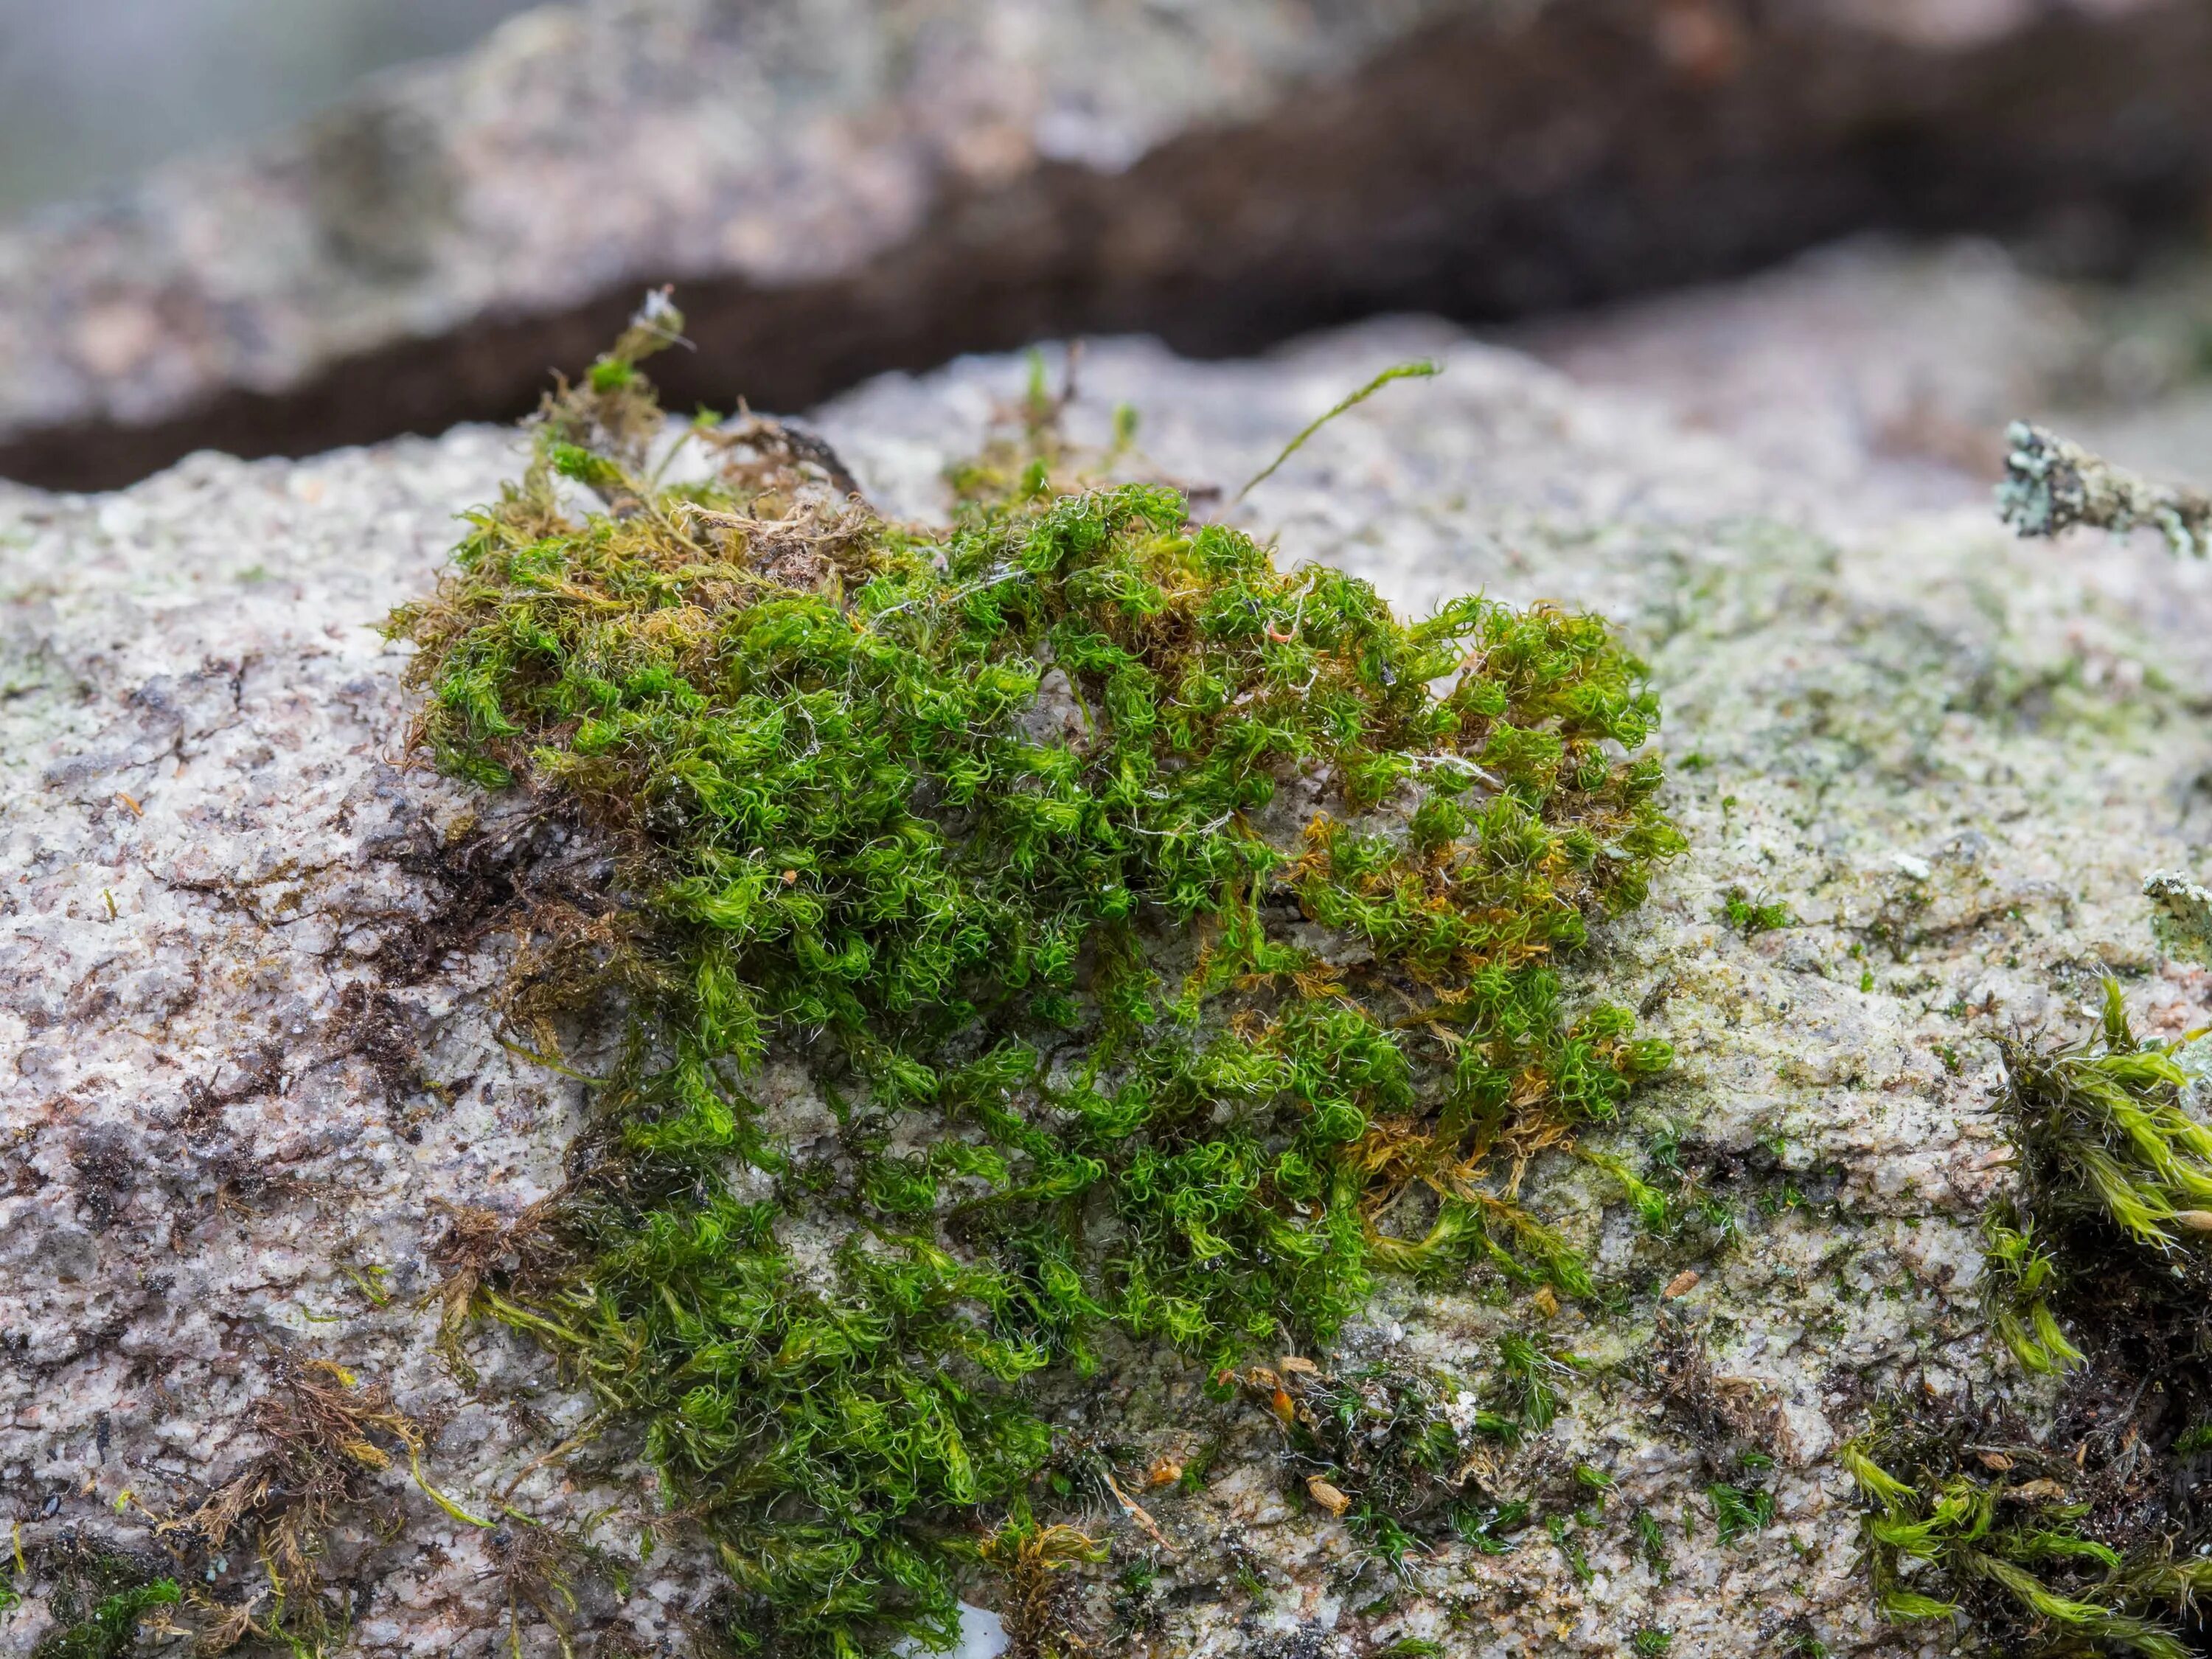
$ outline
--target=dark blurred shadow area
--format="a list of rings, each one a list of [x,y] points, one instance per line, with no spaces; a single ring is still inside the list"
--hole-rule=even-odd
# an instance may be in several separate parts
[[[289,455],[526,411],[553,371],[586,362],[652,285],[677,284],[695,345],[659,373],[677,402],[799,409],[877,374],[1072,333],[1148,332],[1197,356],[1243,355],[1305,330],[1399,310],[1496,324],[1741,276],[1850,234],[1992,236],[2042,275],[2112,280],[2201,238],[2212,186],[2212,7],[2199,0],[596,0],[536,10],[442,58],[390,70],[331,103],[349,70],[482,33],[507,6],[493,0],[289,6],[280,0],[100,0],[71,11],[0,0],[15,31],[0,73],[39,83],[27,107],[0,88],[9,188],[59,196],[204,117],[199,136],[267,131],[0,228],[0,477],[77,489],[125,483],[200,447]],[[91,65],[76,76],[21,68],[41,53]]]
[[[392,64],[463,49],[531,0],[0,0],[0,218],[114,185],[148,167],[186,151],[270,132],[337,101],[365,74]]]

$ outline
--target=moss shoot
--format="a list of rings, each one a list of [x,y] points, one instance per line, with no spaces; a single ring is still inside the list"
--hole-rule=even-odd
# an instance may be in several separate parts
[[[1571,1007],[1556,968],[1595,920],[1632,908],[1681,837],[1657,807],[1656,702],[1600,618],[1468,597],[1409,623],[1360,580],[1317,565],[1284,572],[1244,533],[1192,520],[1181,494],[1152,483],[1088,486],[1036,410],[1022,452],[963,471],[961,518],[941,533],[887,521],[858,502],[819,441],[761,419],[693,426],[680,445],[711,463],[672,482],[664,422],[637,362],[677,325],[652,313],[543,413],[526,477],[477,514],[436,594],[392,617],[427,698],[416,737],[446,769],[573,815],[616,851],[618,873],[599,900],[544,904],[517,1018],[616,1006],[629,1030],[564,1191],[502,1263],[471,1271],[472,1307],[538,1335],[616,1413],[641,1425],[674,1504],[710,1536],[732,1580],[728,1637],[776,1652],[856,1656],[954,1640],[959,1563],[1030,1502],[1054,1439],[1028,1395],[1039,1372],[1094,1368],[1102,1335],[1171,1345],[1227,1391],[1245,1355],[1330,1339],[1382,1270],[1459,1272],[1485,1260],[1587,1293],[1583,1265],[1509,1194],[1528,1158],[1601,1120],[1671,1057],[1616,1006]],[[801,1066],[835,1127],[786,1134],[767,1078]]]

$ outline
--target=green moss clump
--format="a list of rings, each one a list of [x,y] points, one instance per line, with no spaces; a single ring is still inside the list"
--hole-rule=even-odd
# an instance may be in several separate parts
[[[2093,1040],[2057,1046],[2010,1040],[2000,1042],[2008,1077],[2007,1129],[2017,1158],[2018,1190],[1994,1202],[1984,1224],[1990,1248],[1987,1300],[1996,1335],[2029,1371],[2069,1370],[2084,1364],[2087,1349],[2102,1373],[2153,1381],[2168,1414],[2182,1418],[2212,1406],[2212,1339],[2204,1311],[2212,1303],[2212,1133],[2184,1103],[2190,1079],[2172,1056],[2174,1045],[2139,1040],[2130,1028],[2118,984],[2106,981],[2101,1024]]]
[[[1064,1593],[1069,1569],[1105,1562],[1110,1551],[1077,1528],[1065,1524],[1039,1525],[1024,1504],[1018,1504],[1004,1522],[971,1547],[976,1561],[1000,1581],[1000,1609],[1009,1659],[1067,1659],[1084,1651],[1087,1643],[1070,1626],[1078,1622]]]
[[[1787,902],[1754,900],[1741,886],[1730,886],[1724,894],[1720,919],[1747,939],[1765,933],[1796,926],[1798,919]]]
[[[392,618],[428,696],[417,737],[450,771],[563,804],[620,853],[620,874],[603,900],[542,907],[546,973],[523,1012],[621,995],[632,1036],[598,1097],[603,1120],[522,1271],[484,1277],[476,1305],[545,1340],[613,1407],[641,1420],[675,1501],[713,1537],[738,1592],[734,1636],[799,1653],[877,1654],[902,1634],[941,1646],[956,1631],[949,1536],[1022,1492],[1052,1445],[1023,1383],[1046,1366],[1091,1367],[1101,1330],[1169,1342],[1218,1376],[1258,1343],[1328,1340],[1383,1268],[1441,1269],[1493,1255],[1578,1291],[1588,1275],[1486,1176],[1606,1117],[1670,1055],[1611,1005],[1571,1012],[1555,966],[1598,918],[1632,908],[1680,837],[1657,807],[1658,763],[1639,753],[1659,717],[1640,667],[1596,617],[1468,598],[1408,623],[1362,581],[1319,566],[1282,573],[1247,535],[1190,520],[1183,496],[1156,483],[1084,488],[1055,438],[1020,466],[969,470],[963,518],[945,534],[889,523],[824,485],[838,469],[819,442],[763,420],[687,434],[715,463],[704,481],[670,483],[651,460],[663,424],[636,361],[674,324],[647,317],[580,386],[549,400],[526,477],[478,514],[437,594]],[[760,1097],[766,1063],[795,1058],[836,1111],[835,1132],[790,1145]]]
[[[1955,1437],[1899,1413],[1887,1427],[1845,1446],[1838,1456],[1868,1505],[1863,1533],[1878,1604],[1889,1619],[1905,1623],[1969,1616],[1984,1633],[2004,1638],[2010,1652],[2036,1638],[2042,1650],[2183,1659],[2192,1650],[2158,1615],[2186,1607],[2212,1584],[2212,1563],[2155,1554],[2130,1559],[2085,1530],[2089,1504],[2069,1503],[2060,1479],[2024,1477],[2040,1466],[2073,1475],[2062,1457],[2040,1457],[2025,1437],[1996,1457],[2012,1480],[1994,1479],[1986,1454],[1978,1468],[1967,1466]]]
[[[2160,1044],[2138,1042],[2130,1028],[2119,987],[2107,980],[2100,1052],[2080,1047],[2045,1053],[2015,1043],[2004,1052],[2014,1099],[2014,1137],[2024,1158],[2024,1177],[2037,1205],[2057,1223],[2109,1226],[2136,1247],[2163,1255],[2184,1248],[2196,1259],[2212,1238],[2212,1131],[2182,1109],[2179,1098],[2190,1080]]]
[[[132,1650],[142,1620],[156,1609],[178,1605],[181,1594],[173,1578],[147,1575],[139,1561],[126,1556],[102,1556],[89,1551],[78,1551],[61,1574],[51,1602],[60,1624],[33,1649],[33,1659],[119,1659]]]

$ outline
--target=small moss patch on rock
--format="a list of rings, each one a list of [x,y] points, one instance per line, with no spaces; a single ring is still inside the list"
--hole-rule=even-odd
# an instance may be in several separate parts
[[[679,479],[641,361],[677,324],[650,311],[580,385],[548,400],[527,474],[473,523],[437,593],[392,617],[428,697],[416,736],[443,767],[577,817],[618,855],[607,890],[541,903],[513,1004],[520,1042],[550,1060],[559,1018],[617,1010],[627,1031],[562,1194],[466,1268],[471,1308],[538,1336],[646,1440],[674,1505],[712,1538],[732,1583],[726,1634],[740,1646],[846,1656],[955,1639],[957,1574],[981,1527],[1021,1528],[1054,1437],[1028,1394],[1039,1372],[1095,1368],[1101,1332],[1173,1345],[1228,1390],[1249,1353],[1329,1340],[1382,1272],[1463,1272],[1486,1260],[1586,1294],[1587,1270],[1512,1194],[1526,1161],[1601,1120],[1671,1057],[1618,1006],[1573,1006],[1557,969],[1595,920],[1632,908],[1681,838],[1657,806],[1656,702],[1602,619],[1468,597],[1408,623],[1364,582],[1320,566],[1279,571],[1263,548],[1154,483],[1093,483],[1040,421],[1022,461],[964,472],[961,518],[943,533],[886,521],[858,501],[826,446],[773,421],[696,425],[681,441],[712,465]],[[789,1133],[771,1080],[795,1066],[827,1109]]]
[[[2212,1134],[2184,1103],[2190,1075],[2172,1058],[2176,1045],[2137,1038],[2116,982],[2106,980],[2100,1028],[2082,1042],[2001,1039],[2008,1087],[2004,1104],[2020,1180],[1986,1213],[1984,1299],[1994,1345],[2028,1375],[2058,1378],[2045,1411],[2030,1413],[2005,1399],[1894,1398],[1877,1407],[1875,1428],[1840,1455],[1864,1502],[1867,1559],[1880,1607],[1904,1623],[1965,1619],[2006,1648],[2179,1659],[2202,1649],[2200,1598],[2212,1585],[2196,1470],[2200,1425],[2212,1403],[2206,1240],[2212,1233]]]
[[[52,1582],[47,1601],[58,1623],[32,1650],[33,1659],[120,1659],[136,1648],[142,1623],[179,1602],[179,1588],[156,1558],[107,1549],[73,1540],[50,1551],[40,1563],[40,1575]],[[20,1540],[13,1548],[20,1558]]]

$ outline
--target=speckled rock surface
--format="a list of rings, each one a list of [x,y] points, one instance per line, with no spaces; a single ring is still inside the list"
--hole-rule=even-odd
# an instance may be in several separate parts
[[[2212,22],[2189,0],[1796,0],[1757,7],[1704,0],[591,0],[525,14],[468,55],[392,74],[342,110],[240,154],[180,160],[125,192],[0,230],[0,475],[75,488],[127,483],[202,445],[289,455],[527,410],[550,363],[580,361],[613,333],[645,283],[681,281],[701,350],[662,372],[683,400],[793,406],[874,374],[1061,332],[1146,330],[1208,354],[1248,350],[1298,329],[1394,307],[1493,317],[1724,275],[1873,222],[2015,230],[2055,222],[2090,252],[2191,211],[2212,167],[2212,130],[2197,94],[2212,54]]]
[[[1663,1118],[1741,1232],[1638,1233],[1606,1177],[1564,1157],[1530,1168],[1526,1195],[1593,1254],[1610,1304],[1554,1310],[1510,1285],[1387,1286],[1333,1358],[1420,1360],[1479,1384],[1508,1330],[1582,1357],[1558,1423],[1493,1471],[1545,1519],[1500,1557],[1446,1542],[1395,1582],[1302,1492],[1263,1413],[1200,1401],[1193,1373],[1131,1354],[1055,1407],[1116,1453],[1159,1538],[1119,1513],[1091,1517],[1140,1573],[1097,1593],[1131,1652],[1358,1656],[1410,1636],[1456,1655],[1613,1654],[1643,1627],[1673,1631],[1678,1654],[1766,1655],[1802,1630],[1844,1654],[1888,1644],[1855,1569],[1856,1510],[1829,1457],[1881,1388],[2008,1388],[1979,1332],[1976,1215],[2001,1171],[1990,1030],[2078,1020],[2101,975],[2116,972],[2152,1030],[2203,1024],[2212,980],[2160,960],[2139,881],[2154,866],[2204,878],[2212,574],[2143,544],[2012,543],[1979,501],[1845,510],[1728,435],[1689,428],[1650,396],[1593,392],[1523,357],[1415,322],[1363,326],[1254,362],[1200,366],[1127,342],[1087,354],[1079,423],[1133,402],[1152,462],[1188,484],[1236,487],[1302,423],[1384,363],[1425,351],[1447,366],[1346,416],[1232,511],[1296,559],[1343,563],[1413,608],[1469,588],[1601,608],[1644,649],[1666,707],[1671,803],[1693,848],[1577,969],[1677,1044],[1680,1064],[1601,1146],[1639,1163]],[[474,428],[295,464],[201,459],[112,497],[0,496],[0,1498],[34,1553],[71,1536],[140,1549],[268,1449],[262,1415],[289,1364],[319,1358],[383,1382],[425,1426],[423,1479],[487,1528],[453,1519],[395,1462],[331,1547],[365,1655],[556,1650],[532,1602],[514,1597],[514,1512],[629,1557],[626,1597],[604,1571],[576,1571],[580,1624],[677,1651],[708,1585],[676,1526],[643,1567],[633,1546],[653,1495],[617,1431],[583,1455],[544,1462],[587,1412],[526,1344],[471,1334],[470,1388],[438,1355],[437,1253],[460,1207],[513,1214],[553,1186],[581,1109],[574,1086],[497,1046],[495,1006],[507,942],[482,927],[513,859],[565,855],[405,761],[400,663],[369,625],[432,577],[462,507],[514,466],[511,437]],[[1018,362],[982,359],[861,389],[816,417],[874,495],[897,511],[942,511],[938,471],[1021,384]],[[1723,1546],[1704,1488],[1723,1478],[1771,1486],[1774,1523]],[[1730,890],[1790,905],[1794,923],[1747,939],[1720,919]],[[1770,1450],[1770,1473],[1713,1466],[1714,1411]],[[0,1651],[27,1651],[48,1620],[38,1586],[0,1627]],[[1146,1468],[1218,1453],[1197,1492],[1142,1486]],[[1670,1569],[1656,1574],[1630,1531],[1638,1510],[1660,1523]],[[1599,1505],[1576,1466],[1611,1476]]]
[[[428,1478],[477,1506],[553,1440],[574,1401],[544,1404],[534,1358],[509,1388],[497,1345],[485,1351],[486,1403],[471,1403],[427,1346],[439,1316],[416,1305],[436,1276],[428,1255],[462,1206],[513,1211],[555,1185],[579,1107],[574,1086],[515,1062],[496,1045],[483,1006],[502,958],[479,924],[501,857],[464,868],[447,839],[476,809],[404,760],[404,707],[374,623],[433,568],[451,540],[453,509],[495,489],[515,450],[510,435],[479,430],[307,465],[253,467],[201,457],[130,495],[72,501],[9,494],[0,509],[7,623],[0,655],[0,836],[8,873],[0,934],[0,1480],[34,1548],[75,1533],[179,1521],[271,1449],[256,1413],[284,1397],[288,1359],[325,1359],[396,1390],[404,1408],[440,1425]],[[465,1640],[507,1605],[493,1529],[454,1525],[408,1483],[403,1462],[371,1506],[346,1516],[330,1558],[341,1576],[380,1585],[356,1626],[362,1651],[428,1654]],[[0,1626],[0,1649],[22,1652],[40,1632],[35,1603]],[[638,1495],[573,1489],[553,1502],[573,1514]],[[376,1534],[401,1514],[408,1523],[389,1546]]]

